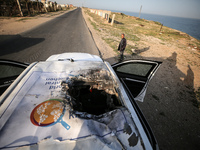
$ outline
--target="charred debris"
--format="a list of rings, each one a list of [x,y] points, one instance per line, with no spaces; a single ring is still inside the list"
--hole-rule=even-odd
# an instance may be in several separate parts
[[[121,103],[112,78],[110,73],[107,70],[103,69],[97,69],[95,70],[87,70],[83,72],[83,71],[77,75],[75,76],[73,75],[67,78],[65,82],[64,80],[61,85],[62,85],[62,91],[64,92],[65,98],[64,98],[71,108],[70,109],[72,113],[79,117],[90,116],[97,116],[102,114],[113,110],[122,105],[121,104]],[[87,114],[88,115],[83,115],[83,114]]]

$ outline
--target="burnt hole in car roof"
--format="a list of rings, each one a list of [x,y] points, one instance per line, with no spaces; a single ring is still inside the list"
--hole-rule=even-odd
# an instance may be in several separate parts
[[[134,147],[136,145],[137,145],[139,139],[138,136],[137,137],[135,133],[134,133],[129,137],[128,142],[129,140],[129,146]]]
[[[124,125],[124,131],[123,132],[130,135],[132,132],[132,130],[130,126],[126,123]]]
[[[65,93],[66,97],[66,99],[70,102],[71,110],[82,112],[94,115],[100,115],[107,112],[114,110],[116,107],[121,106],[121,104],[117,94],[114,88],[114,84],[112,78],[111,78],[109,73],[105,70],[100,70],[96,69],[98,70],[92,70],[88,72],[82,73],[78,76],[72,77],[62,83],[62,88]]]

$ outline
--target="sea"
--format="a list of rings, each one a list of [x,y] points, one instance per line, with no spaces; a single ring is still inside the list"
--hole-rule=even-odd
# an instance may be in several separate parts
[[[178,30],[184,32],[197,39],[200,40],[200,19],[184,18],[180,17],[168,16],[159,15],[151,14],[141,13],[140,18],[143,19],[155,21],[159,22],[165,26]],[[120,12],[125,14],[131,16],[139,17],[139,13],[124,11],[120,11]],[[119,12],[119,11],[116,11],[112,10],[112,12]]]

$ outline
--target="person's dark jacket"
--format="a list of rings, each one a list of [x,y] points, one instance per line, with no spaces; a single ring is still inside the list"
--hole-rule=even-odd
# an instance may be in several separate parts
[[[118,49],[118,50],[123,51],[125,50],[126,46],[126,39],[124,38],[122,39],[121,40],[119,44]]]

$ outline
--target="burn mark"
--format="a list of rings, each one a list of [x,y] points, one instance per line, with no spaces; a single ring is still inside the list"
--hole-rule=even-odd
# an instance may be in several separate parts
[[[62,86],[62,90],[65,92],[66,98],[69,102],[73,110],[76,111],[84,112],[95,115],[99,115],[115,109],[117,105],[118,106],[121,106],[120,99],[119,101],[118,95],[115,90],[113,81],[111,77],[109,72],[106,70],[101,70],[95,69],[97,70],[90,70],[83,72],[80,73],[80,74],[73,77],[69,78],[61,84]]]
[[[130,146],[135,147],[133,146],[137,145],[138,141],[138,138],[135,133],[132,134],[131,136],[132,130],[130,126],[126,123],[124,125],[124,133],[129,134],[127,135],[131,135],[129,138],[128,137],[129,145]]]
[[[138,141],[138,135],[137,137],[135,133],[134,133],[129,137],[128,142],[129,140],[129,146],[132,146],[133,147],[137,145]]]
[[[132,132],[132,130],[130,126],[126,123],[124,125],[124,133],[129,134],[129,136]]]

